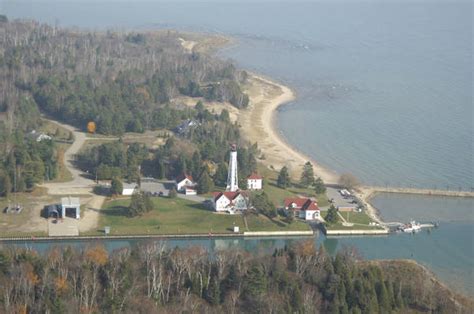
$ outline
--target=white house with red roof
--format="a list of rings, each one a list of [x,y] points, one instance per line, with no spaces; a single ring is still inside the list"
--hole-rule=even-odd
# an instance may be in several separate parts
[[[193,181],[193,177],[184,173],[179,176],[175,179],[176,191],[177,191],[186,195],[195,195],[197,194],[196,190],[196,186],[197,184]]]
[[[224,192],[214,192],[212,202],[213,200],[213,207],[216,212],[228,212],[233,214],[237,211],[243,211],[247,209],[249,205],[249,198],[245,192],[239,191],[235,192],[228,191]]]
[[[288,212],[293,212],[295,216],[307,220],[318,220],[321,218],[320,211],[319,207],[315,201],[308,198],[286,198],[284,201],[285,210]]]
[[[261,190],[263,186],[263,177],[255,173],[252,173],[247,179],[247,189],[250,190]]]

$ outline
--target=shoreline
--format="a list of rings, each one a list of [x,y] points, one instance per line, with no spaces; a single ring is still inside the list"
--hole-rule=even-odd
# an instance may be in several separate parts
[[[97,240],[101,241],[108,240],[122,240],[145,239],[165,240],[182,239],[203,239],[236,238],[249,238],[268,237],[285,238],[285,239],[293,237],[312,237],[317,234],[313,231],[248,231],[240,233],[215,233],[177,234],[145,234],[111,235],[102,235],[56,236],[30,236],[4,237],[0,237],[0,244],[3,243],[27,241],[36,242],[42,242],[75,241]]]
[[[297,95],[291,88],[259,74],[248,72],[249,78],[244,90],[249,95],[250,101],[248,108],[239,110],[237,120],[241,124],[243,137],[252,143],[258,143],[258,146],[265,158],[259,160],[263,165],[273,170],[279,171],[284,166],[288,166],[290,174],[293,180],[298,181],[304,164],[308,161],[312,163],[316,177],[320,176],[326,185],[338,185],[339,176],[334,171],[319,164],[315,159],[300,151],[283,137],[276,125],[276,116],[278,108],[295,100]],[[380,224],[384,223],[379,211],[369,201],[379,193],[411,194],[433,196],[460,197],[474,197],[474,192],[439,190],[416,188],[403,188],[368,186],[360,186],[355,188],[357,197],[361,200],[367,210],[368,215],[376,222]]]
[[[244,138],[253,143],[257,142],[258,146],[265,158],[260,160],[260,162],[271,169],[278,171],[285,165],[289,168],[290,175],[293,180],[298,180],[304,164],[308,161],[312,163],[316,176],[319,176],[327,184],[337,184],[339,176],[333,171],[322,166],[312,158],[300,151],[285,139],[281,134],[276,124],[276,116],[278,108],[296,99],[295,92],[288,87],[258,74],[249,72],[248,82],[245,91],[249,96],[250,102],[248,108],[239,110],[238,122],[241,124]]]

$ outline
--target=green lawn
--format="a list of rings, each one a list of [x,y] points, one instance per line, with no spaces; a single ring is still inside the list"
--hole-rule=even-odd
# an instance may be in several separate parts
[[[291,224],[288,224],[279,218],[278,217],[272,220],[268,219],[268,218],[262,215],[257,216],[255,215],[250,215],[246,217],[248,226],[250,231],[309,231],[311,230],[310,226],[306,223],[295,219]]]
[[[348,222],[359,224],[363,224],[368,225],[373,220],[364,212],[340,212],[341,214],[344,218]]]
[[[340,212],[340,213],[348,223],[354,223],[354,226],[344,226],[341,221],[331,224],[326,224],[326,228],[329,230],[367,230],[384,229],[378,226],[372,226],[368,224],[373,221],[368,214],[364,212]]]
[[[296,185],[291,186],[286,189],[279,188],[276,184],[278,172],[267,168],[262,165],[259,165],[258,171],[264,178],[264,185],[263,187],[265,192],[269,197],[272,202],[278,207],[282,206],[285,198],[294,197],[301,195],[309,197],[317,197],[317,202],[319,207],[324,207],[329,205],[328,197],[324,194],[316,194],[312,188],[303,188]]]
[[[233,226],[239,226],[241,232],[247,231],[243,219],[241,215],[218,214],[207,209],[202,204],[177,198],[173,199],[160,197],[158,198],[152,198],[156,209],[141,216],[131,218],[126,216],[126,209],[130,202],[130,199],[122,199],[107,202],[101,212],[98,230],[88,233],[91,234],[102,234],[104,226],[111,226],[111,235],[137,234],[206,234],[210,232],[215,233],[233,233]],[[308,225],[300,222],[295,222],[290,225],[279,222],[274,222],[262,215],[257,216],[252,214],[247,217],[249,231],[275,231],[298,230],[310,230]]]

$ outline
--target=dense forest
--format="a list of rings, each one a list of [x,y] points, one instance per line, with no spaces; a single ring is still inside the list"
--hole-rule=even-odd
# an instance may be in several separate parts
[[[240,186],[246,186],[245,178],[256,170],[259,150],[256,144],[249,146],[240,137],[239,125],[230,122],[228,111],[224,109],[219,115],[211,113],[198,102],[195,108],[177,109],[166,107],[162,109],[163,115],[171,118],[164,120],[163,128],[175,129],[181,121],[193,121],[195,124],[180,135],[167,138],[165,144],[157,149],[152,151],[138,144],[125,145],[121,140],[116,142],[106,143],[89,149],[77,156],[77,163],[83,170],[96,174],[98,180],[118,178],[131,182],[138,182],[140,175],[149,176],[161,179],[167,178],[172,179],[183,173],[188,173],[197,181],[203,177],[209,176],[216,186],[225,186],[227,175],[227,167],[230,148],[230,143],[238,144],[238,155]]]
[[[54,249],[43,255],[30,250],[18,249],[0,249],[0,312],[15,313],[185,313],[404,313],[470,313],[466,300],[451,293],[437,282],[422,267],[407,261],[366,262],[357,259],[354,252],[348,250],[340,252],[334,257],[329,256],[323,248],[316,249],[313,241],[305,241],[277,250],[272,254],[263,253],[253,254],[239,250],[220,250],[211,255],[201,247],[166,249],[162,243],[152,242],[108,253],[102,246],[89,247],[81,251],[71,248],[62,250]]]
[[[181,140],[176,141],[170,140],[166,148],[153,153],[154,158],[145,152],[143,147],[120,145],[116,148],[105,145],[80,157],[79,163],[87,170],[96,173],[102,178],[121,177],[130,181],[138,178],[137,168],[144,160],[153,173],[146,173],[160,177],[170,176],[189,169],[197,177],[201,176],[203,163],[212,160],[219,163],[223,161],[223,153],[230,142],[238,142],[240,136],[237,126],[231,124],[227,115],[218,118],[200,106],[195,109],[179,108],[170,104],[170,100],[181,95],[204,98],[210,100],[227,101],[239,108],[247,106],[249,97],[241,91],[240,84],[246,79],[246,73],[235,69],[231,63],[197,52],[190,52],[182,47],[179,33],[169,31],[140,33],[130,32],[81,32],[69,29],[62,29],[33,21],[8,21],[7,17],[1,15],[0,22],[0,197],[12,191],[22,191],[32,188],[35,183],[55,178],[60,157],[54,143],[50,141],[39,144],[29,140],[27,134],[41,125],[40,113],[84,129],[89,122],[95,122],[97,133],[119,135],[125,132],[141,132],[155,128],[172,130],[188,118],[199,120],[199,126],[183,135]],[[119,150],[123,156],[110,161],[111,153],[103,158],[100,153]],[[152,159],[161,167],[158,171],[151,169]],[[192,153],[202,154],[197,163]],[[185,141],[192,142],[191,149],[186,149]],[[214,130],[221,130],[223,134],[215,134]]]
[[[232,64],[197,52],[189,52],[182,48],[178,33],[172,32],[126,33],[110,32],[103,33],[91,32],[77,32],[66,29],[61,29],[31,21],[0,22],[0,109],[7,114],[7,125],[11,130],[25,121],[18,103],[21,97],[32,98],[41,110],[58,119],[82,128],[90,121],[96,122],[98,132],[106,134],[120,134],[126,131],[140,132],[146,129],[160,127],[160,108],[166,105],[173,98],[180,95],[201,96],[211,100],[228,101],[237,107],[247,106],[248,98],[240,89],[240,83],[245,77],[245,73],[236,70]]]

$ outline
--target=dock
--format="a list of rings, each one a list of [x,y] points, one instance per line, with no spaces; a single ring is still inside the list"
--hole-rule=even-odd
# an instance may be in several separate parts
[[[412,188],[400,187],[401,188],[393,187],[369,186],[363,186],[362,189],[370,191],[373,193],[387,193],[410,194],[426,195],[439,196],[464,197],[474,197],[474,191],[453,190],[433,189]]]

